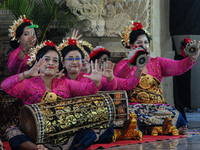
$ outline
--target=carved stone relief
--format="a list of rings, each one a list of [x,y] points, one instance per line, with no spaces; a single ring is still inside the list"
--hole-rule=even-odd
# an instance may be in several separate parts
[[[71,10],[74,14],[78,15],[83,22],[82,30],[85,34],[86,36],[91,37],[119,37],[121,36],[121,32],[124,28],[129,22],[130,20],[139,21],[143,24],[146,29],[151,33],[151,20],[150,22],[151,16],[150,18],[151,12],[151,0],[66,0],[66,4]]]

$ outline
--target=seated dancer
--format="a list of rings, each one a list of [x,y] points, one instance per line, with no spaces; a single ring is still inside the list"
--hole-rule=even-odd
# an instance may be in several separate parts
[[[107,74],[112,74],[115,79],[116,77],[117,83],[117,88],[114,90],[129,90],[136,86],[139,82],[140,78],[140,68],[137,68],[134,75],[124,80],[124,79],[113,75],[113,71],[114,67],[115,64],[110,61],[109,60],[110,56],[110,52],[105,48],[102,46],[96,46],[92,51],[90,54],[90,60],[93,61],[97,60],[99,66],[103,66],[103,70],[107,71]]]
[[[101,87],[102,71],[97,68],[97,61],[94,66],[92,62],[92,74],[86,76],[94,82],[86,83],[65,79],[59,79],[55,78],[55,74],[58,72],[61,65],[61,61],[60,52],[56,48],[54,43],[50,41],[47,41],[35,47],[29,54],[30,58],[28,63],[32,68],[22,73],[11,76],[4,80],[1,85],[2,89],[9,94],[14,97],[21,98],[25,105],[32,104],[40,102],[43,96],[46,91],[53,92],[64,99],[71,97],[88,95],[95,94]],[[14,126],[6,130],[7,137],[12,149],[36,149],[36,145],[25,135],[23,133],[18,126]],[[84,129],[85,134],[79,133],[76,137],[72,143],[68,145],[69,149],[73,149],[75,144],[79,143],[79,147],[83,146],[83,148],[87,148],[92,143],[96,140],[89,136],[92,135],[87,133]],[[76,140],[81,137],[83,138],[86,137],[83,141]],[[87,141],[90,137],[92,141]]]
[[[84,49],[77,40],[69,38],[69,39],[63,41],[58,47],[59,51],[60,49],[62,53],[62,57],[64,58],[63,63],[63,65],[65,69],[65,76],[62,78],[72,79],[70,80],[75,80],[83,82],[91,82],[92,80],[88,78],[85,78],[90,74],[80,72],[80,71],[82,67],[82,59],[84,59],[86,53],[84,50]],[[101,90],[115,90],[117,85],[116,79],[114,79],[113,74],[106,75],[108,74],[104,71],[103,74],[104,75],[102,78],[102,85]],[[81,42],[82,44],[84,43],[82,42]],[[106,77],[106,78],[104,77],[105,75]]]
[[[163,77],[174,76],[179,75],[187,71],[194,65],[197,60],[199,54],[199,50],[195,56],[189,56],[184,59],[179,61],[165,58],[159,57],[154,58],[150,57],[146,66],[141,69],[141,78],[138,84],[132,90],[128,91],[129,104],[130,112],[136,113],[138,118],[140,121],[140,127],[145,128],[152,125],[162,125],[164,119],[168,117],[172,117],[172,125],[177,127],[179,134],[186,134],[187,128],[187,123],[179,112],[171,105],[167,105],[163,98],[161,88],[161,82]],[[126,48],[130,48],[130,53],[135,50],[135,46],[143,46],[149,53],[150,38],[149,34],[143,27],[141,23],[137,22],[130,24],[123,33],[123,44]],[[137,66],[133,66],[128,59],[126,60],[121,60],[116,66],[114,70],[114,75],[118,77],[125,78],[125,79],[131,76],[136,72]],[[197,46],[199,48],[199,42]]]
[[[91,44],[85,41],[81,40],[77,40],[74,38],[67,38],[69,39],[63,41],[58,47],[58,48],[62,53],[62,57],[64,58],[63,65],[66,70],[65,71],[65,75],[63,78],[80,81],[83,82],[91,82],[90,78],[85,78],[88,74],[80,72],[80,70],[82,67],[82,60],[86,55],[86,53],[82,45],[84,45],[91,48]],[[103,72],[102,82],[102,86],[101,91],[110,91],[118,89],[121,90],[129,90],[133,88],[139,81],[137,78],[139,78],[139,76],[131,76],[130,78],[126,79],[122,79],[114,77],[113,72],[114,65],[115,64],[110,61],[104,61],[100,67],[104,67]],[[103,47],[99,47],[97,51],[96,50],[92,50],[91,55],[95,56],[92,58],[98,58],[99,51],[101,53],[109,52],[104,48]],[[93,60],[98,62],[99,65],[98,59],[93,59]],[[108,55],[106,55],[102,57],[106,57]],[[134,82],[135,84],[132,83]]]
[[[13,25],[14,26],[10,26],[9,32],[10,40],[10,46],[15,50],[10,53],[8,60],[8,69],[11,75],[13,75],[24,71],[27,70],[28,53],[29,53],[30,48],[34,47],[34,46],[36,42],[36,32],[35,27],[36,29],[37,25],[34,26],[30,19],[27,19],[25,15],[24,16],[20,16],[18,20],[14,20]]]

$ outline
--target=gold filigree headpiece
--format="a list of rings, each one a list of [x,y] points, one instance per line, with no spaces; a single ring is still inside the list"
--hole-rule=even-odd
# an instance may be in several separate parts
[[[82,45],[87,46],[90,50],[91,52],[93,48],[91,43],[88,42],[83,40],[79,40],[80,45]]]
[[[86,53],[83,47],[84,46],[80,46],[82,45],[81,42],[75,39],[69,38],[65,39],[67,40],[62,40],[64,41],[57,46],[58,51],[60,51],[65,47],[71,45],[76,45],[80,50],[81,48],[82,53],[83,51],[84,57],[86,57]]]
[[[149,39],[152,39],[149,32],[146,30],[140,22],[134,22],[132,21],[134,20],[130,21],[130,25],[129,25],[123,28],[126,30],[122,31],[122,42],[124,43],[124,47],[129,46],[130,46],[130,42],[129,44],[130,41],[129,36],[130,38],[130,34],[132,30],[136,30],[140,29],[144,30],[146,34],[151,38]]]
[[[12,41],[17,40],[16,37],[16,31],[17,29],[22,23],[27,22],[31,24],[32,26],[33,24],[29,18],[28,20],[24,14],[22,17],[22,15],[17,19],[19,20],[14,20],[13,23],[13,25],[8,27],[11,27],[7,30],[9,30],[9,37],[10,37]]]
[[[52,41],[48,40],[46,41],[45,41],[42,43],[33,48],[30,49],[30,53],[28,54],[29,58],[27,64],[30,66],[32,66],[34,63],[36,59],[36,55],[39,50],[45,46],[53,46],[57,47],[56,46]],[[63,58],[61,56],[62,56],[60,51],[56,48],[59,54],[61,58],[61,63],[62,61]]]

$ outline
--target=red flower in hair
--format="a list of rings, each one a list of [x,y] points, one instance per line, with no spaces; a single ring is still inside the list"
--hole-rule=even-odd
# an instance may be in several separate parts
[[[51,46],[55,46],[55,45],[52,41],[48,41],[44,43],[46,44],[45,45]]]
[[[76,45],[77,44],[77,40],[73,39],[69,38],[71,39],[68,39],[68,44],[71,45]]]
[[[184,38],[184,41],[186,44],[191,42],[190,38],[186,38],[185,40]]]
[[[191,43],[191,39],[189,38],[185,38],[181,43],[181,55],[184,57],[188,56],[186,55],[184,50],[189,42],[190,43]]]
[[[105,48],[100,46],[97,48],[93,49],[91,53],[90,54],[90,59],[97,55],[98,55],[99,52],[104,52],[104,51],[108,52],[109,51]]]
[[[27,22],[31,23],[31,20],[26,18],[22,20],[25,22]]]
[[[135,22],[132,24],[136,27],[131,27],[133,30],[142,29],[143,25],[139,22]]]

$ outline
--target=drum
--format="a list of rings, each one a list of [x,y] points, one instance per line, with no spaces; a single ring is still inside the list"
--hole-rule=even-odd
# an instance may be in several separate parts
[[[22,108],[20,114],[20,126],[23,132],[29,137],[36,143],[47,143],[56,145],[64,142],[72,136],[78,131],[85,129],[102,129],[110,127],[113,124],[115,116],[115,107],[111,97],[107,94],[99,94],[91,95],[80,97],[76,97],[68,99],[54,98],[57,97],[50,92],[46,96],[53,100],[50,102],[43,102],[35,104],[27,105]]]
[[[118,90],[114,91],[98,91],[99,94],[101,94],[105,93],[109,94],[111,98],[112,98],[115,105],[116,117],[114,123],[115,127],[122,127],[125,120],[127,120],[129,118],[128,103],[128,99],[127,92],[123,90]]]
[[[21,107],[24,105],[21,99],[13,97],[9,95],[1,89],[0,90],[0,113],[1,117],[0,122],[0,137],[2,140],[2,141],[6,140],[5,132],[7,128],[11,126],[19,123],[19,116]]]

